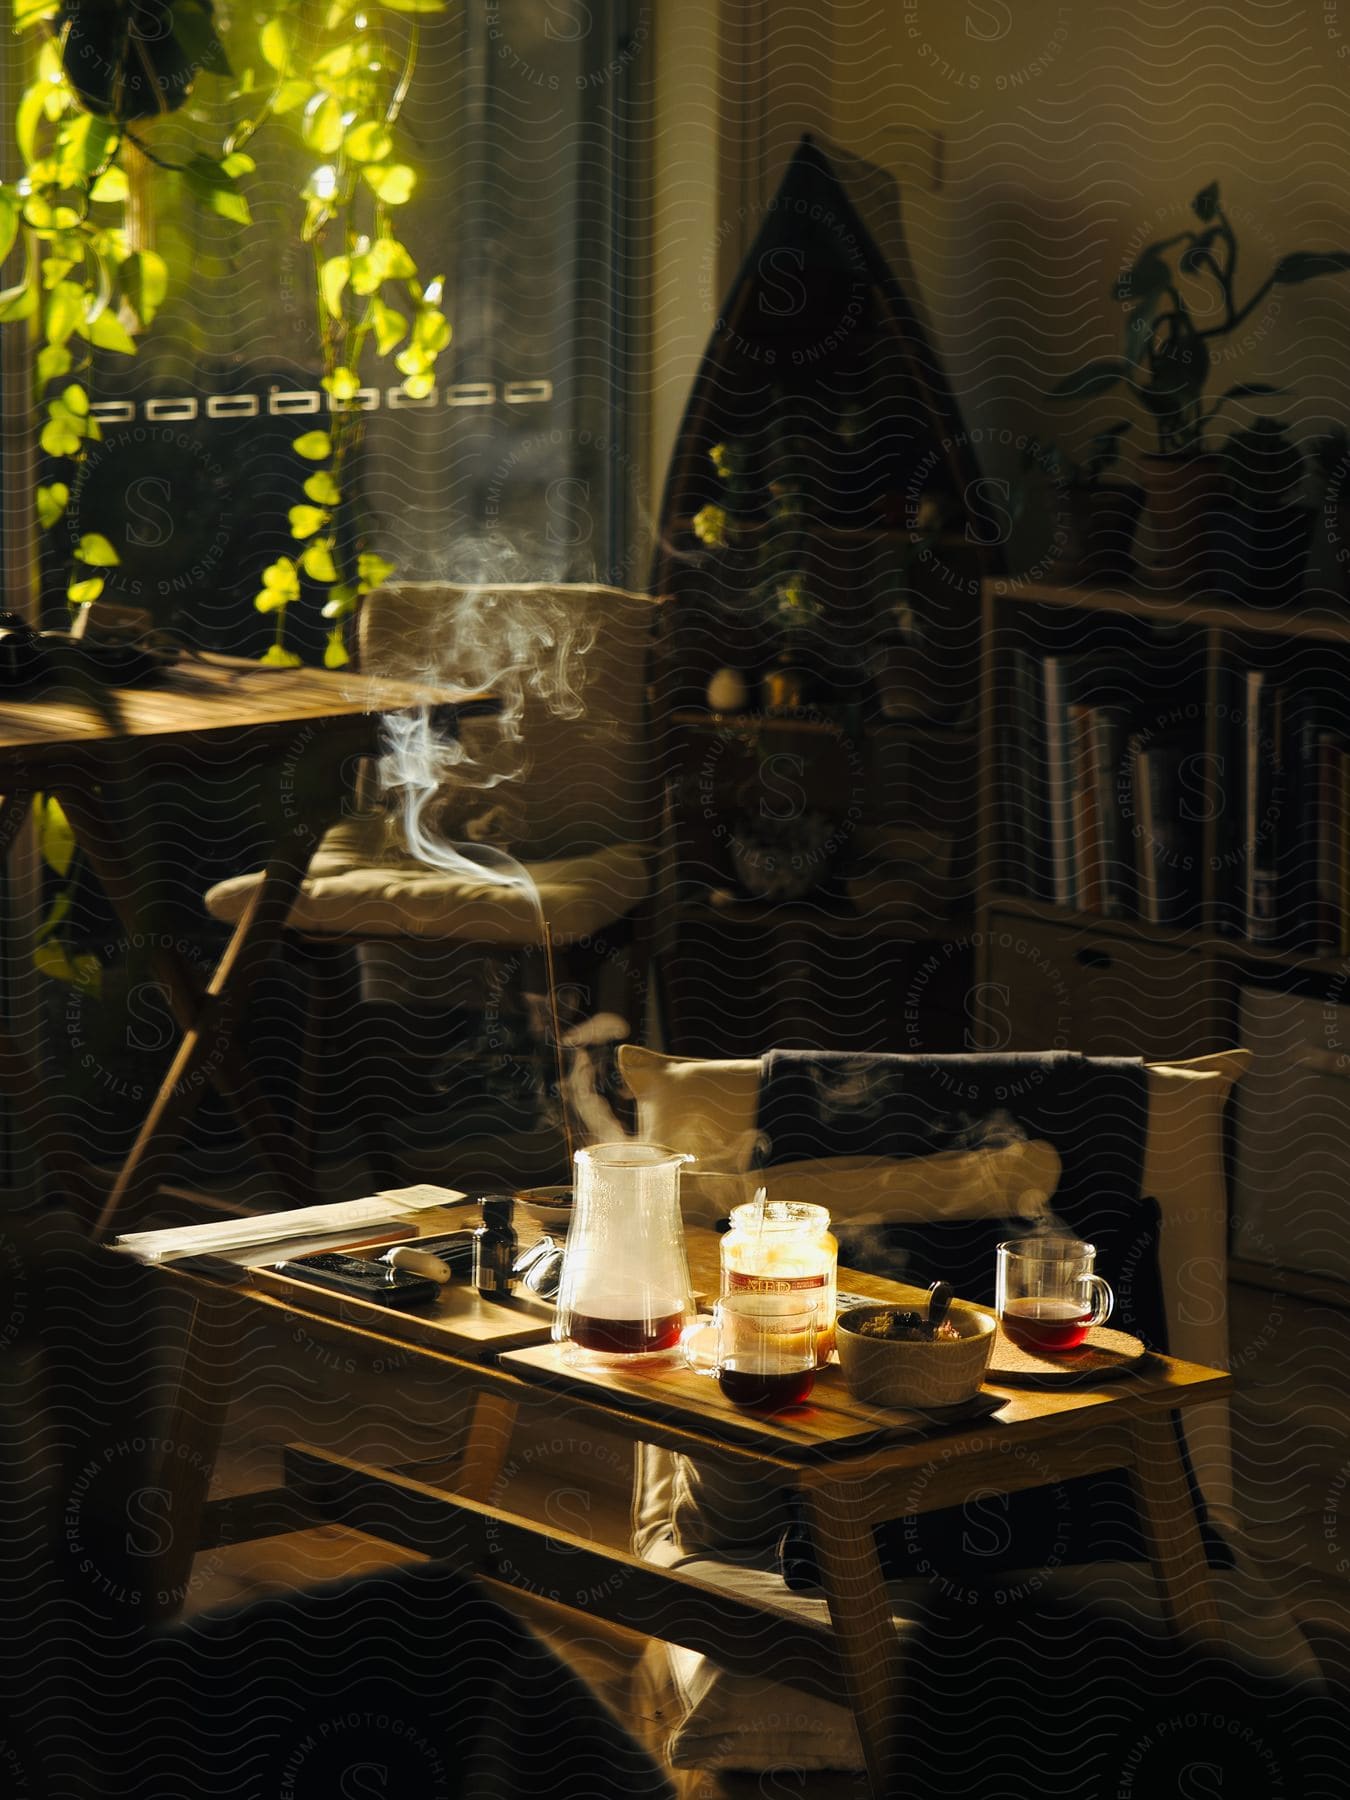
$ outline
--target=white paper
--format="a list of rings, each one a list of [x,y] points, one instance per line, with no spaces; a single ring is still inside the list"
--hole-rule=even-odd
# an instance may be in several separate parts
[[[275,1261],[276,1246],[284,1244],[291,1257],[323,1249],[325,1245],[373,1232],[386,1225],[392,1227],[421,1210],[452,1205],[466,1198],[461,1191],[420,1184],[371,1197],[326,1205],[124,1235],[115,1240],[118,1247],[146,1262],[166,1262],[190,1255],[215,1255],[247,1267]]]

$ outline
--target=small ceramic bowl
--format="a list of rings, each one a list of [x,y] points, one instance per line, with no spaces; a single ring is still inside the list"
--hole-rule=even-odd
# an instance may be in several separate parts
[[[947,1321],[961,1334],[957,1339],[889,1340],[860,1334],[856,1327],[865,1319],[898,1310],[888,1302],[850,1307],[839,1314],[836,1340],[841,1367],[849,1393],[863,1402],[883,1406],[941,1407],[960,1404],[977,1394],[989,1363],[994,1342],[996,1322],[992,1314],[962,1301],[952,1302]]]
[[[543,1231],[556,1235],[566,1231],[574,1212],[574,1191],[571,1185],[541,1186],[518,1190],[515,1197],[518,1206],[525,1216],[535,1221]]]

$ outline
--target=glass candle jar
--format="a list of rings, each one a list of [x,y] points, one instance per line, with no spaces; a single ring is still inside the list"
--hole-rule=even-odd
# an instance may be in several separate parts
[[[721,1290],[724,1295],[746,1292],[798,1294],[803,1301],[816,1300],[818,1366],[825,1366],[833,1352],[837,1306],[837,1242],[830,1229],[829,1209],[818,1205],[792,1201],[754,1202],[733,1208],[730,1228],[721,1241]]]

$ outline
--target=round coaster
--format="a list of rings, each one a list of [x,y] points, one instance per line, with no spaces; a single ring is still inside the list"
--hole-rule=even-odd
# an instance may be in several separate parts
[[[986,1380],[1041,1385],[1067,1385],[1105,1380],[1136,1367],[1148,1354],[1144,1343],[1134,1335],[1104,1327],[1092,1327],[1082,1348],[1053,1357],[1023,1350],[1008,1339],[1000,1325],[997,1331]]]

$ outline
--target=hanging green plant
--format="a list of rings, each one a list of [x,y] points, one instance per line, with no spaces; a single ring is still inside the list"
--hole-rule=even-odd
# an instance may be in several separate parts
[[[345,624],[362,596],[389,578],[395,566],[377,552],[353,472],[367,423],[361,395],[364,374],[373,383],[385,363],[409,399],[424,399],[434,390],[437,359],[450,342],[451,326],[442,308],[443,277],[424,282],[414,257],[397,232],[397,213],[413,195],[418,176],[399,148],[399,126],[420,46],[417,20],[402,21],[395,30],[385,15],[441,12],[443,0],[386,0],[383,6],[332,0],[320,26],[309,29],[302,6],[289,7],[267,21],[260,34],[260,52],[275,76],[267,107],[296,121],[302,142],[319,159],[305,185],[302,239],[311,248],[329,427],[302,434],[293,447],[299,463],[309,466],[288,517],[296,550],[268,567],[254,605],[276,617],[276,639],[263,660],[285,667],[299,661],[284,643],[287,609],[302,595],[301,578],[319,589],[330,629],[324,659],[329,668],[346,663]]]
[[[64,517],[82,463],[102,432],[91,412],[88,378],[96,351],[133,356],[138,334],[150,325],[167,292],[168,267],[154,250],[133,247],[126,223],[131,186],[124,159],[131,137],[126,121],[179,107],[198,70],[229,71],[202,0],[91,4],[83,0],[17,0],[15,31],[48,34],[37,55],[35,78],[21,96],[14,127],[25,172],[17,182],[0,185],[0,260],[22,251],[20,279],[0,293],[0,324],[27,324],[33,339],[33,390],[41,448],[59,470],[35,492],[38,528],[51,532]],[[236,183],[251,161],[200,153],[186,171],[190,187],[221,212],[247,223],[249,211]],[[108,534],[84,532],[73,549],[65,593],[71,606],[88,605],[102,594],[106,571],[120,560]]]

